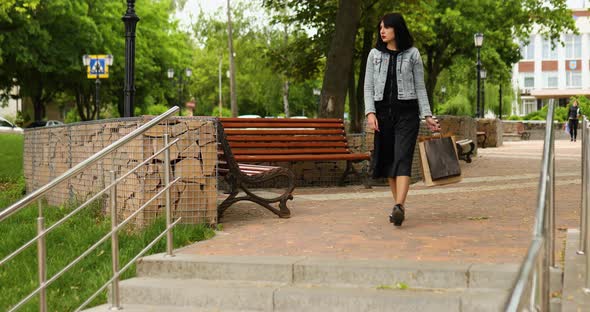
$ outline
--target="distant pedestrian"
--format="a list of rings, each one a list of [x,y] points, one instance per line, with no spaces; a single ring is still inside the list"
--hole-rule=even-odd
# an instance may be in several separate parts
[[[364,89],[365,113],[369,127],[375,131],[374,152],[372,158],[373,178],[387,178],[389,183],[395,204],[389,218],[390,222],[397,226],[401,226],[405,218],[405,202],[409,188],[413,154],[415,148],[420,122],[420,118],[424,118],[429,128],[433,131],[439,130],[438,122],[432,117],[424,81],[424,72],[423,63],[418,49],[413,46],[413,39],[401,14],[397,13],[390,13],[382,17],[377,27],[378,33],[376,47],[370,51],[367,62]]]
[[[578,106],[578,101],[579,100],[575,99],[569,109],[568,115],[568,119],[570,134],[570,141],[576,142],[578,123],[579,118],[580,114],[580,110]]]

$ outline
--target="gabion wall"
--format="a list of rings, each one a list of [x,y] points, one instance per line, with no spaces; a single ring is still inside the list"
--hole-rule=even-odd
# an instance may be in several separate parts
[[[164,153],[159,155],[149,163],[127,177],[117,186],[117,207],[119,219],[126,218],[144,204],[164,187],[164,165],[170,166],[170,180],[181,178],[171,189],[171,202],[174,218],[182,217],[184,223],[201,223],[214,224],[218,221],[216,209],[217,203],[217,151],[216,124],[214,119],[205,117],[174,117],[154,127],[139,137],[131,141],[50,192],[45,197],[49,205],[79,204],[93,196],[109,183],[112,170],[119,177],[128,172],[164,146],[163,137],[165,133],[169,134],[171,142],[178,137],[179,141],[170,148],[170,164],[164,164]],[[38,188],[145,123],[150,117],[143,117],[80,123],[48,128],[38,128],[25,131],[24,158],[24,169],[27,193]],[[134,224],[142,226],[164,213],[165,197],[163,193],[135,218]],[[97,201],[106,212],[110,201],[107,194]]]

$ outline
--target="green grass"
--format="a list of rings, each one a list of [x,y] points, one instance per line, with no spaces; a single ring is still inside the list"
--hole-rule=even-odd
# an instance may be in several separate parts
[[[23,145],[24,137],[23,135],[9,134],[0,134],[0,182],[17,179],[23,175]]]
[[[111,248],[109,239],[47,288],[48,311],[72,311],[76,308],[112,277],[111,266]],[[90,205],[47,235],[47,279],[51,278],[103,236],[110,231],[110,220],[104,217],[98,205]],[[5,311],[17,303],[38,287],[36,245],[32,245],[0,268],[0,311]],[[22,136],[7,136],[1,135],[0,141],[0,211],[24,196],[25,188],[24,179],[22,175]],[[32,205],[0,222],[0,259],[4,258],[35,236],[38,211],[36,205]],[[152,225],[141,230],[123,229],[119,232],[120,268],[124,266],[154,239],[165,227],[165,220],[159,219]],[[176,248],[212,237],[215,231],[204,225],[177,225],[174,230],[174,244]],[[68,207],[49,207],[44,210],[46,228],[53,224],[72,210]],[[18,311],[38,311],[38,295]],[[165,238],[159,241],[147,254],[165,252]],[[104,290],[88,307],[107,302],[107,294]],[[133,277],[135,273],[135,266],[131,266],[122,279]]]

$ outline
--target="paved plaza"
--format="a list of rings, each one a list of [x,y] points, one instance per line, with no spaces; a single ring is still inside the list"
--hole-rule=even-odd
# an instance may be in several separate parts
[[[387,217],[393,205],[388,186],[376,186],[368,190],[360,186],[321,188],[296,188],[291,204],[292,218],[281,219],[255,204],[248,202],[238,203],[228,209],[222,222],[223,228],[215,238],[182,249],[180,253],[206,255],[265,256],[303,256],[327,258],[364,259],[393,259],[474,263],[519,263],[525,254],[531,239],[538,193],[539,176],[543,142],[539,141],[504,142],[503,147],[479,149],[479,154],[470,165],[462,161],[463,179],[461,183],[436,187],[426,187],[420,182],[412,185],[407,202],[406,220],[401,228],[396,228],[390,224]],[[556,256],[561,260],[567,228],[578,228],[581,182],[581,142],[556,141],[556,181],[557,235]]]

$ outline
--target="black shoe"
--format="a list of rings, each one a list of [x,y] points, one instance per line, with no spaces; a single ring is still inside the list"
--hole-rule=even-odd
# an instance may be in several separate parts
[[[569,140],[572,142],[575,140],[572,138]]]
[[[393,209],[392,213],[389,217],[390,222],[394,224],[396,226],[401,226],[405,218],[405,214],[403,206],[400,204],[396,204]]]

